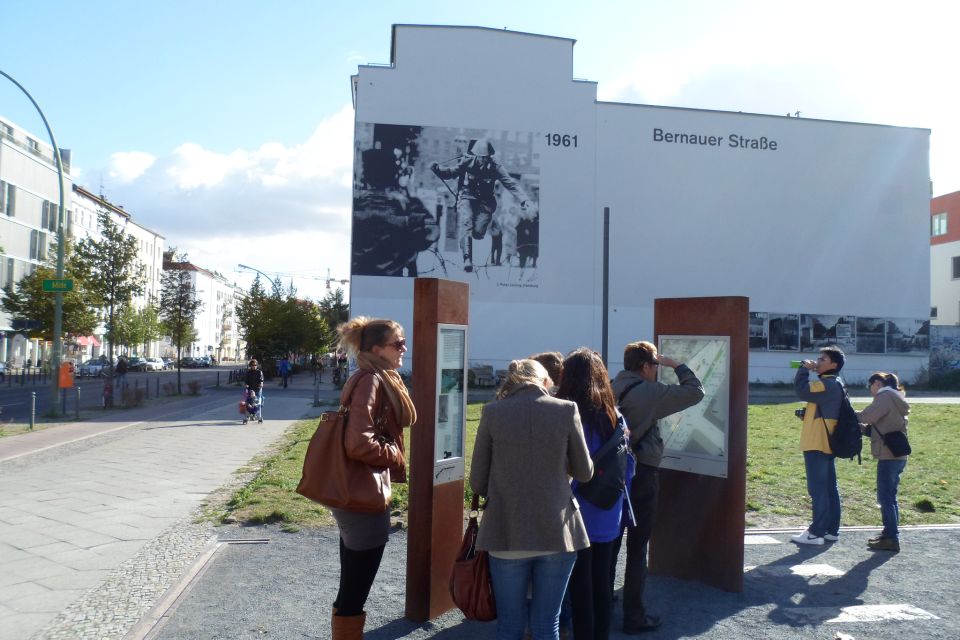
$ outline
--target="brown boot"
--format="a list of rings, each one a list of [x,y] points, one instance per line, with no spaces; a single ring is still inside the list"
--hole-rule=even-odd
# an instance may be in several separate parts
[[[366,613],[354,616],[344,616],[334,615],[332,618],[333,630],[332,640],[362,640]]]

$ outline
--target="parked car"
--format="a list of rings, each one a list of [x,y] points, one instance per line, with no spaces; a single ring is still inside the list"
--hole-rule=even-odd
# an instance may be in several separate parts
[[[2,380],[5,378],[6,370],[6,366],[5,362],[0,361],[0,380]]]
[[[212,363],[212,359],[208,356],[200,356],[202,357],[195,358],[196,366],[201,367],[210,367]]]
[[[89,359],[78,367],[76,369],[76,375],[83,377],[101,377],[106,375],[106,363],[98,359]]]
[[[164,369],[172,369],[176,368],[176,360],[173,358],[166,357],[161,359],[164,364]]]
[[[192,357],[189,356],[181,358],[180,363],[180,368],[193,368],[197,367],[196,360]]]
[[[163,360],[157,357],[148,357],[143,359],[144,371],[161,371],[166,368],[165,364]]]
[[[145,362],[143,358],[134,356],[129,358],[127,362],[127,367],[128,371],[146,371]]]

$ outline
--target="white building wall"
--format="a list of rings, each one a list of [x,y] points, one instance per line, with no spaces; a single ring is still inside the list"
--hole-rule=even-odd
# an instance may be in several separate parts
[[[601,350],[603,209],[611,208],[609,366],[618,370],[624,343],[653,336],[653,299],[663,297],[746,295],[754,311],[917,319],[927,319],[930,299],[928,130],[755,115],[595,102],[596,84],[572,80],[573,40],[478,28],[395,26],[392,67],[361,67],[354,80],[356,116],[355,184],[363,189],[363,150],[375,148],[376,124],[424,127],[410,177],[411,189],[430,212],[443,197],[443,185],[430,174],[429,163],[436,156],[427,138],[460,135],[511,140],[531,133],[540,216],[538,264],[521,278],[503,266],[463,272],[457,250],[440,247],[445,266],[424,252],[417,261],[418,274],[456,279],[470,283],[471,359],[504,367],[509,360],[546,349],[564,351],[583,345]],[[357,274],[355,263],[351,289],[351,313],[395,317],[411,332],[413,278]],[[894,369],[907,380],[926,363],[926,355],[852,354],[845,371],[854,381],[879,368]],[[749,379],[769,381],[792,378],[789,360],[807,356],[799,352],[751,352]],[[715,144],[677,144],[655,139],[655,130],[717,137]],[[730,147],[734,135],[767,140],[765,149]],[[556,145],[552,134],[560,134],[577,143]],[[509,196],[500,197],[500,209],[513,205]],[[487,238],[474,244],[487,252]]]
[[[960,258],[960,241],[930,245],[931,305],[937,308],[937,317],[932,319],[932,324],[939,325],[960,325],[960,278],[953,278],[953,258]]]

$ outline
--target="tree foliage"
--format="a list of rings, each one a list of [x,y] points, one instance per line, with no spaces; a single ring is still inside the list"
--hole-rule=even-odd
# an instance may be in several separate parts
[[[248,294],[237,306],[237,318],[240,330],[247,345],[247,355],[266,363],[283,356],[293,356],[313,354],[328,349],[333,334],[319,304],[312,301],[298,298],[294,288],[284,290],[278,280],[272,283],[270,292],[265,291],[258,275],[254,281]],[[272,371],[269,366],[264,366],[266,372]]]
[[[178,395],[181,391],[181,359],[183,346],[192,342],[198,337],[193,323],[204,303],[196,298],[196,292],[188,270],[184,268],[188,263],[186,255],[174,252],[171,261],[165,265],[161,281],[161,296],[159,308],[159,316],[163,325],[163,331],[169,336],[177,351],[177,383]]]
[[[77,244],[77,268],[101,307],[105,310],[106,335],[109,342],[109,355],[112,363],[114,346],[117,341],[115,334],[117,313],[136,296],[142,294],[145,282],[144,268],[138,259],[137,240],[125,232],[105,210],[98,213],[98,224],[102,239],[85,238]]]
[[[40,327],[31,331],[30,337],[53,341],[54,322],[55,294],[42,291],[43,280],[56,278],[55,264],[52,260],[41,266],[34,273],[24,276],[15,286],[8,286],[4,288],[3,308],[14,320],[38,322]],[[99,308],[98,299],[91,292],[85,280],[77,270],[76,255],[69,240],[65,245],[64,277],[74,280],[74,289],[63,293],[62,319],[64,333],[86,336],[91,334],[99,323]]]

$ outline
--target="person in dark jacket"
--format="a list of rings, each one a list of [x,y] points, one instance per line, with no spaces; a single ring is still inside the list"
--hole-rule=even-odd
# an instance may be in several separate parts
[[[257,359],[250,360],[248,369],[245,373],[244,380],[244,385],[246,389],[253,390],[259,396],[262,390],[264,382],[264,373],[259,368]]]
[[[633,634],[654,630],[662,624],[661,617],[647,613],[643,599],[647,572],[647,547],[655,521],[659,486],[658,469],[663,455],[664,445],[657,421],[697,404],[705,397],[702,383],[690,368],[669,357],[658,353],[656,346],[649,342],[641,341],[627,344],[624,351],[624,369],[614,379],[612,386],[630,431],[630,443],[638,464],[629,490],[636,526],[627,526],[627,551],[623,599],[623,633]],[[680,384],[666,384],[657,380],[659,366],[668,366],[675,370]]]
[[[790,538],[795,544],[822,545],[827,541],[838,541],[841,518],[841,504],[835,468],[835,457],[830,445],[828,431],[832,433],[837,423],[844,394],[842,383],[838,376],[845,359],[843,352],[836,346],[822,348],[818,360],[804,360],[795,377],[794,386],[798,398],[807,402],[804,412],[800,440],[800,447],[804,457],[807,487],[812,502],[812,520],[808,529]],[[810,370],[818,374],[818,380],[809,381]]]

